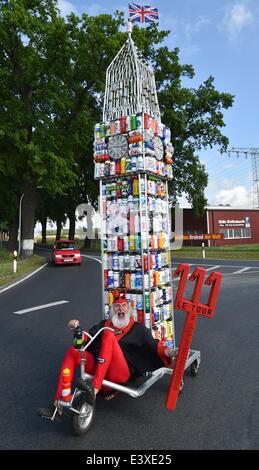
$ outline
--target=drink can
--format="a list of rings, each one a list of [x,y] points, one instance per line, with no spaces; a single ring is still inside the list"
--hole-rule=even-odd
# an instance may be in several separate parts
[[[95,169],[94,176],[95,180],[96,178],[100,178],[100,166],[99,168],[100,163],[95,163]]]
[[[129,247],[130,251],[134,251],[135,249],[135,237],[134,235],[130,235],[129,238]]]
[[[130,270],[130,255],[128,254],[127,253],[124,257],[124,267],[125,271]]]
[[[115,120],[115,132],[116,134],[120,134],[121,132],[121,127],[120,120]]]
[[[136,115],[132,115],[131,118],[131,131],[133,131],[137,129],[137,122]]]
[[[104,176],[106,177],[110,176],[110,164],[108,160],[106,163],[105,161],[104,172]]]
[[[135,262],[136,264],[136,259],[135,255],[132,255],[131,253],[130,258],[130,270],[134,271],[136,269],[136,265]]]
[[[137,294],[133,294],[135,293],[131,294],[131,305],[133,310],[136,310],[137,308]]]
[[[142,131],[143,129],[143,118],[142,114],[137,114],[136,119],[137,130]]]
[[[136,235],[135,238],[135,246],[137,251],[141,250],[141,237],[140,235]]]
[[[136,269],[141,269],[142,267],[142,260],[141,255],[136,255],[135,258],[135,263]]]
[[[152,291],[150,295],[150,304],[153,309],[156,305],[156,292],[154,291]]]
[[[137,169],[137,157],[135,156],[134,155],[131,159],[131,171],[134,171],[134,173]]]
[[[108,269],[108,255],[109,254],[105,253],[103,255],[103,269],[106,270]]]
[[[128,183],[128,194],[129,196],[133,194],[133,182],[130,178],[127,183]]]
[[[119,262],[118,253],[114,253],[113,256],[113,268],[114,270],[118,270],[119,268]]]
[[[113,246],[113,250],[111,250],[117,252],[118,250],[118,237],[116,236],[114,237],[113,237],[112,241],[113,245],[111,246]]]
[[[120,161],[116,161],[115,166],[115,171],[116,175],[122,174],[121,173],[121,163]]]
[[[95,133],[95,139],[96,139],[100,138],[100,123],[97,123],[95,126],[95,130],[94,135]]]
[[[143,289],[142,274],[143,273],[137,272],[136,275],[136,289],[141,290]]]
[[[154,309],[154,321],[156,322],[160,321],[160,309],[156,307]]]
[[[119,286],[119,272],[114,272],[114,288],[118,288]]]
[[[139,183],[138,179],[134,179],[133,182],[133,196],[135,196],[139,195]]]
[[[116,165],[115,161],[110,161],[110,175],[113,176],[116,174]]]
[[[114,135],[115,133],[115,121],[111,121],[110,124],[110,135]]]
[[[118,256],[119,260],[119,270],[122,271],[124,270],[124,255],[122,254]]]
[[[112,270],[108,271],[108,286],[109,288],[113,288],[114,286],[114,275]]]
[[[124,246],[124,251],[129,251],[129,241],[128,236],[124,236],[123,238]]]
[[[144,323],[144,313],[143,309],[138,309],[137,312],[138,318],[138,322],[140,323]]]
[[[132,172],[131,171],[131,158],[129,157],[127,158],[126,159],[126,173]]]
[[[146,313],[145,316],[145,324],[146,328],[150,329],[151,328],[151,324],[150,313]]]
[[[136,275],[135,273],[131,273],[130,278],[130,288],[133,290],[137,289],[136,288]]]
[[[130,273],[125,273],[125,287],[126,289],[130,289],[131,287],[131,277]]]
[[[148,255],[146,254],[143,255],[144,270],[146,272],[148,269]]]
[[[110,134],[110,123],[111,122],[107,121],[105,123],[105,130],[106,136],[109,136]]]
[[[125,134],[127,132],[126,125],[126,116],[122,116],[120,120],[120,129],[122,134]]]
[[[104,123],[103,122],[100,126],[100,136],[101,138],[105,138],[106,134],[106,128]]]
[[[104,311],[105,319],[107,320],[109,318],[110,310],[109,305],[105,304]]]
[[[123,239],[119,238],[118,241],[118,251],[124,251],[124,243]]]
[[[137,294],[137,310],[143,310],[143,295],[141,294]]]
[[[163,138],[163,131],[164,125],[160,122],[158,122],[158,133],[157,135],[161,138]]]
[[[150,312],[150,301],[149,292],[145,292],[145,308],[146,312]]]
[[[99,177],[103,177],[104,175],[105,166],[104,163],[99,163]]]
[[[125,280],[125,276],[123,271],[120,271],[119,274],[119,287],[124,288]]]
[[[128,116],[126,118],[126,132],[130,132],[131,130],[131,118],[132,117]]]
[[[148,114],[149,113],[144,113],[144,129],[149,129],[150,127],[150,118]]]
[[[137,169],[140,170],[144,170],[144,159],[142,155],[139,155],[137,158]]]
[[[144,288],[147,289],[149,288],[149,275],[150,274],[146,273],[144,275]]]
[[[104,270],[104,288],[108,288],[108,270]]]

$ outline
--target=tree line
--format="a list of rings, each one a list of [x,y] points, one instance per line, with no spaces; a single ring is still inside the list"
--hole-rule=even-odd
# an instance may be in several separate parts
[[[79,17],[72,13],[65,18],[61,16],[56,0],[0,0],[0,222],[8,225],[10,250],[17,242],[19,203],[22,195],[22,219],[21,235],[24,242],[32,240],[35,222],[40,221],[45,228],[47,218],[56,221],[58,229],[67,216],[70,221],[70,235],[73,235],[75,224],[75,209],[82,201],[96,205],[99,185],[94,179],[93,152],[93,133],[95,123],[100,121],[104,96],[106,69],[127,38],[124,25],[126,21],[122,12],[92,16],[85,14]],[[171,31],[159,31],[156,25],[152,24],[146,28],[134,27],[132,36],[135,42],[154,69],[161,112],[163,122],[171,128],[175,150],[174,165],[174,178],[170,186],[171,199],[175,201],[184,191],[197,213],[201,213],[206,203],[204,192],[207,182],[207,173],[199,158],[199,150],[216,145],[222,153],[228,147],[228,139],[222,132],[224,125],[223,110],[232,106],[234,98],[230,93],[216,91],[212,75],[196,89],[184,86],[183,81],[194,78],[194,66],[180,63],[179,48],[171,50],[163,43]],[[30,244],[22,243],[23,255],[32,255]]]

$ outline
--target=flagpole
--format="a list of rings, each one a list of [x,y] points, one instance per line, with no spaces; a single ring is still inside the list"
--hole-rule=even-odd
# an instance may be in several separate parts
[[[129,19],[127,25],[127,30],[129,38],[131,38],[131,36],[133,28],[133,24]]]

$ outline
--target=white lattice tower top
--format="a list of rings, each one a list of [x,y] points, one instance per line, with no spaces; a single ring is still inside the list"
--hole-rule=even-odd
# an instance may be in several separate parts
[[[128,39],[109,66],[106,73],[106,84],[103,114],[103,122],[110,121],[128,115],[132,115],[144,112],[148,113],[151,117],[160,119],[160,112],[156,89],[155,77],[152,69],[136,46],[131,37],[132,25],[128,25]]]

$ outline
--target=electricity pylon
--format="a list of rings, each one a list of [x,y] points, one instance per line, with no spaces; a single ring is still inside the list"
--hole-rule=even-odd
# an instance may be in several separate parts
[[[245,156],[246,158],[251,157],[252,166],[253,184],[253,208],[259,208],[259,148],[233,148],[227,152],[230,157],[233,153],[234,154],[239,157],[240,156]]]

